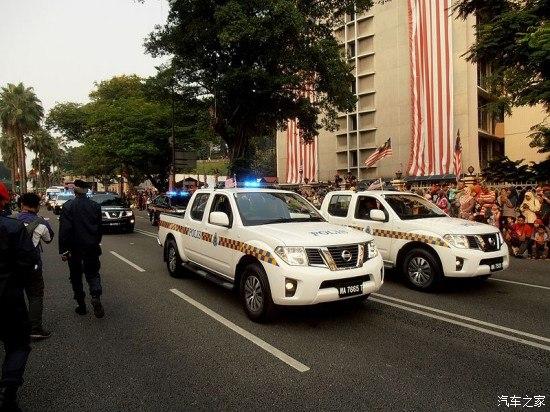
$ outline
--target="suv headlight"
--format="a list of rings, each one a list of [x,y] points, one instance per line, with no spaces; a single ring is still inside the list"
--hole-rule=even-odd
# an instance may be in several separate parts
[[[133,216],[133,211],[129,210],[131,211],[124,211],[123,217],[124,216],[126,217]]]
[[[304,247],[286,247],[280,246],[275,249],[275,253],[286,263],[292,266],[308,266],[308,261],[307,256]]]
[[[469,248],[469,244],[468,239],[466,235],[456,235],[448,234],[444,236],[443,235],[443,239],[453,246],[459,248],[463,249],[467,249]]]

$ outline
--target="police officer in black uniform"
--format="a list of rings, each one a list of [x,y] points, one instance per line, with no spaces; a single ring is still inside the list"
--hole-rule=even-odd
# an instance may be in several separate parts
[[[0,182],[0,337],[5,347],[5,356],[2,368],[2,376],[0,382],[0,411],[20,411],[17,402],[17,391],[23,380],[24,371],[30,351],[30,325],[24,295],[24,278],[25,274],[35,269],[39,261],[39,256],[23,223],[9,217],[5,211],[5,207],[9,199],[9,194],[4,184]]]
[[[75,180],[74,185],[75,198],[64,203],[60,216],[59,239],[59,251],[64,261],[68,261],[70,272],[70,279],[75,299],[78,305],[75,311],[80,315],[85,315],[87,311],[82,276],[84,274],[89,287],[94,314],[98,318],[103,318],[104,310],[100,298],[102,291],[100,273],[99,275],[101,249],[100,244],[102,236],[101,227],[101,206],[87,197],[88,187],[87,183],[81,180]]]

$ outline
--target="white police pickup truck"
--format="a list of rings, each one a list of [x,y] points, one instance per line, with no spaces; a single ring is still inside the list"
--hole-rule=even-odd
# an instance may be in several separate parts
[[[366,191],[357,193],[352,191],[335,191],[327,194],[321,207],[321,213],[329,222],[360,229],[374,236],[376,245],[382,257],[386,267],[394,267],[401,272],[410,286],[416,289],[423,290],[432,288],[444,277],[477,277],[483,279],[488,278],[493,272],[506,269],[509,265],[509,256],[508,249],[498,229],[489,225],[450,217],[429,201],[415,194],[391,191]]]
[[[378,291],[383,282],[383,263],[370,234],[353,229],[327,223],[314,207],[303,198],[292,192],[278,190],[233,188],[229,189],[202,189],[195,192],[183,217],[161,213],[159,225],[159,243],[164,249],[164,256],[169,273],[177,277],[187,270],[222,279],[238,290],[245,311],[252,320],[259,321],[269,319],[277,305],[308,305],[331,301],[353,299],[365,299],[370,293]]]

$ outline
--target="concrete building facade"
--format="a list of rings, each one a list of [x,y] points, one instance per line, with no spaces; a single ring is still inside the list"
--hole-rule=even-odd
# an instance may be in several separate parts
[[[383,4],[377,4],[366,14],[346,16],[345,23],[335,29],[335,35],[354,68],[355,81],[350,87],[358,98],[354,112],[340,114],[338,118],[339,130],[335,132],[320,131],[318,143],[318,171],[319,181],[330,181],[336,173],[344,174],[350,171],[359,179],[384,178],[393,177],[398,170],[405,174],[408,168],[411,142],[411,69],[409,39],[409,16],[407,0],[396,0]],[[474,40],[474,18],[465,21],[458,19],[452,20],[452,54],[454,98],[453,103],[454,134],[460,129],[463,152],[463,171],[471,165],[478,172],[491,158],[504,154],[504,121],[488,114],[484,106],[491,98],[483,87],[483,78],[489,67],[468,63],[463,56]],[[391,136],[393,156],[381,160],[373,167],[365,167],[364,161]],[[286,132],[277,132],[277,167],[279,178],[286,176]]]

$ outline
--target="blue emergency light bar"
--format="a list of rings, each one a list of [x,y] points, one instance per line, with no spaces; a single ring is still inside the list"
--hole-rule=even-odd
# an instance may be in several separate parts
[[[260,181],[256,180],[253,180],[249,181],[245,181],[244,184],[243,184],[245,188],[258,188],[262,187],[262,185]]]
[[[169,196],[179,196],[186,197],[190,195],[190,193],[186,191],[170,191],[166,193]]]

